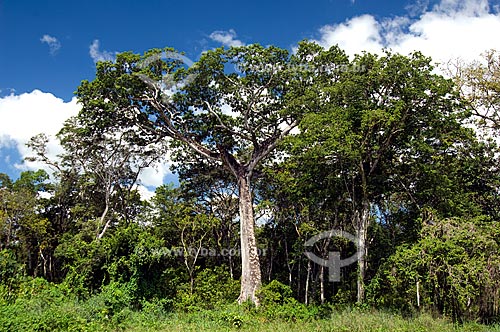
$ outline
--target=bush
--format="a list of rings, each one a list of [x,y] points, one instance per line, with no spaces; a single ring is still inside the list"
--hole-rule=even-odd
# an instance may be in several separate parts
[[[290,287],[276,280],[272,280],[269,284],[265,285],[259,290],[258,295],[262,307],[258,310],[266,319],[271,320],[296,321],[302,321],[311,319],[317,317],[320,313],[318,307],[314,306],[308,306],[299,302],[294,298],[292,296],[292,291]]]
[[[402,310],[407,313],[413,313],[417,308],[417,284],[421,307],[449,316],[455,321],[473,320],[478,319],[486,320],[499,316],[500,290],[500,245],[499,241],[500,224],[478,217],[470,220],[455,218],[437,221],[435,225],[425,225],[422,231],[422,240],[410,247],[401,247],[382,265],[367,289],[367,297],[372,304]]]
[[[19,263],[16,259],[15,253],[9,249],[0,250],[0,301],[11,301],[14,293],[16,292],[19,285],[23,281],[24,269],[23,264]]]
[[[306,321],[311,320],[319,316],[319,310],[317,306],[309,305],[309,306],[299,302],[293,298],[287,298],[283,304],[268,305],[262,308],[264,316],[269,320],[296,321]]]
[[[134,295],[135,290],[133,283],[123,284],[113,282],[108,285],[103,286],[101,292],[92,296],[85,304],[86,310],[89,316],[87,318],[92,320],[97,319],[109,319],[120,312],[130,308]]]
[[[0,303],[0,331],[89,331],[85,328],[87,322],[79,305],[75,297],[71,296],[63,285],[52,284],[41,278],[28,279],[20,285],[15,300],[10,303]]]
[[[184,311],[195,311],[201,309],[212,309],[223,304],[234,302],[237,298],[239,293],[239,282],[231,278],[229,273],[226,268],[219,266],[212,269],[206,269],[199,272],[195,279],[193,291],[191,294],[189,282],[184,284],[179,288],[176,300],[175,308]]]
[[[272,280],[269,284],[263,286],[259,291],[257,295],[260,301],[261,305],[265,306],[272,305],[280,305],[284,304],[287,300],[292,299],[292,291],[290,287],[276,280]]]

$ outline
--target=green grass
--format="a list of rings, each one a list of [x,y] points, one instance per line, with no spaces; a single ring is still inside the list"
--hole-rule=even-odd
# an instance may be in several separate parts
[[[80,332],[119,331],[144,332],[148,331],[197,332],[212,331],[301,332],[305,331],[350,332],[500,332],[500,325],[489,326],[471,322],[462,325],[454,324],[450,320],[423,313],[410,318],[405,318],[398,314],[366,308],[352,308],[336,309],[331,306],[307,306],[289,297],[274,304],[269,303],[258,308],[249,305],[221,304],[212,310],[202,309],[205,304],[195,302],[188,305],[170,300],[143,301],[137,304],[127,293],[127,287],[113,284],[103,287],[102,291],[82,301],[71,295],[64,286],[50,284],[38,278],[21,287],[16,297],[11,296],[5,287],[0,287],[0,332],[15,331],[45,331],[49,332],[66,331]],[[134,311],[133,306],[142,308]]]
[[[462,325],[456,325],[444,319],[436,319],[424,314],[412,319],[405,319],[398,315],[379,312],[352,312],[345,311],[332,314],[331,317],[307,321],[293,321],[271,320],[261,316],[243,316],[243,321],[240,327],[231,326],[229,322],[221,322],[199,314],[192,314],[174,315],[160,324],[157,331],[229,331],[282,332],[324,331],[339,332],[430,332],[434,331],[438,332],[459,331],[467,332],[482,331],[489,332],[500,331],[500,327],[487,326],[474,323],[469,323]],[[127,331],[148,331],[138,326],[131,326]]]
[[[413,318],[406,319],[399,315],[381,311],[351,310],[335,311],[322,318],[304,318],[296,319],[293,315],[283,318],[274,318],[273,314],[260,310],[250,309],[235,305],[227,305],[215,310],[199,310],[187,313],[183,312],[167,312],[160,304],[148,304],[140,311],[134,311],[126,307],[111,315],[105,311],[96,310],[92,304],[67,301],[50,304],[18,301],[14,304],[0,306],[0,331],[130,331],[134,332],[153,331],[191,331],[195,332],[212,331],[299,332],[308,331],[355,332],[442,332],[455,331],[472,332],[477,331],[500,332],[500,326],[489,326],[473,323],[458,325],[442,318],[434,318],[428,314],[421,314]]]

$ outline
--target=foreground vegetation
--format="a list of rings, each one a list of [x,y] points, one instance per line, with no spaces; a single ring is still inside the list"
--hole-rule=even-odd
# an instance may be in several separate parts
[[[408,318],[396,313],[373,310],[366,307],[337,307],[327,304],[319,306],[306,306],[290,298],[255,308],[251,303],[240,305],[234,303],[219,304],[213,308],[193,308],[189,310],[173,309],[172,304],[165,301],[143,301],[138,308],[129,304],[130,295],[123,287],[106,287],[102,292],[84,300],[80,300],[68,294],[64,287],[50,284],[40,279],[35,279],[26,283],[25,288],[15,301],[8,303],[4,298],[0,303],[0,331],[157,331],[271,331],[276,332],[287,331],[378,332],[447,332],[500,331],[500,326],[488,326],[470,322],[459,324],[453,323],[448,319],[440,318],[427,313],[415,313]],[[267,299],[276,297],[277,293],[271,294],[267,293]]]

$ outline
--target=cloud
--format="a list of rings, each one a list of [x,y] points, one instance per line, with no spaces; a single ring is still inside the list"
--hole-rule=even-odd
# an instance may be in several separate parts
[[[107,51],[101,51],[99,50],[100,44],[99,40],[95,39],[92,43],[89,48],[89,53],[94,62],[96,63],[100,61],[114,61],[115,57],[115,53]]]
[[[246,45],[241,41],[237,39],[236,40],[237,35],[235,31],[236,30],[231,29],[228,31],[216,31],[212,32],[209,36],[209,38],[226,46],[230,47],[234,46],[235,47],[242,46]]]
[[[323,26],[319,31],[318,43],[327,48],[337,44],[349,54],[355,54],[364,50],[380,54],[384,47],[405,54],[415,51],[420,51],[435,61],[443,63],[451,59],[461,58],[467,61],[471,61],[478,58],[480,54],[489,49],[500,49],[500,39],[491,37],[495,31],[500,31],[500,15],[497,9],[486,0],[443,0],[428,10],[428,1],[418,1],[418,6],[411,8],[410,13],[405,16],[378,19],[371,15],[365,15],[354,17],[340,24]]]
[[[51,55],[55,55],[61,47],[61,45],[59,41],[58,41],[56,37],[51,36],[47,34],[44,34],[40,40],[42,43],[46,43],[49,47],[49,51]]]
[[[372,52],[380,50],[382,39],[380,33],[380,24],[372,15],[363,15],[351,19],[344,23],[336,25],[330,25],[324,26],[320,29],[321,39],[316,42],[327,48],[337,44],[348,53],[353,54],[359,53],[364,50]]]
[[[0,123],[0,148],[5,147],[15,147],[23,159],[24,158],[33,154],[25,144],[34,136],[40,133],[44,133],[49,135],[50,140],[48,144],[49,157],[55,159],[57,155],[63,152],[62,148],[56,139],[55,136],[62,126],[64,121],[71,116],[76,115],[80,108],[75,98],[68,102],[56,97],[50,93],[45,93],[38,90],[35,90],[29,93],[25,93],[18,95],[13,94],[0,98],[0,117],[2,120]],[[35,162],[28,162],[22,165],[14,165],[18,168],[23,170],[30,169],[34,170],[42,168],[49,171],[48,166]]]
[[[155,196],[155,191],[153,190],[151,190],[146,187],[142,185],[138,185],[134,188],[139,192],[140,197],[144,200],[149,200]]]
[[[169,160],[164,160],[159,162],[158,162],[150,167],[144,169],[141,174],[139,178],[139,182],[144,186],[149,187],[156,187],[161,185],[164,183],[164,179],[167,174],[172,174],[169,168],[171,163]]]
[[[41,133],[47,134],[49,138],[48,147],[48,157],[52,160],[58,160],[58,155],[65,153],[55,135],[59,132],[65,122],[69,117],[77,115],[81,108],[76,98],[66,102],[50,93],[34,90],[33,92],[17,95],[13,94],[0,98],[0,146],[0,156],[7,165],[11,163],[10,157],[3,148],[14,148],[23,159],[34,154],[26,145],[30,138]],[[141,195],[144,199],[150,198],[154,193],[146,187],[156,187],[163,184],[165,176],[171,174],[169,157],[167,154],[165,159],[150,167],[146,168],[140,176],[138,188]],[[53,171],[45,164],[38,162],[26,162],[14,165],[19,171],[45,169],[49,174]]]
[[[406,6],[406,9],[411,16],[418,16],[427,11],[429,4],[429,0],[416,0]]]

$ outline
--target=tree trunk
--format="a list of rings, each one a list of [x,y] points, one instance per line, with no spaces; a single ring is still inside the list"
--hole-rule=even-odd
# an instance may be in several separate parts
[[[367,239],[367,234],[369,225],[370,217],[370,204],[365,198],[362,203],[362,206],[359,212],[356,212],[357,216],[356,217],[356,234],[358,243],[357,244],[357,251],[359,271],[358,275],[357,284],[357,303],[363,303],[365,296],[365,287],[364,283],[366,272],[366,259],[368,250],[366,245]]]
[[[308,259],[307,272],[305,286],[305,292],[304,301],[307,306],[309,303],[309,286],[310,278],[312,267],[311,261],[309,260]]]
[[[321,266],[320,269],[319,279],[320,285],[320,298],[321,304],[324,304],[325,300],[325,295],[324,278],[324,266]]]
[[[292,272],[293,272],[290,262],[288,250],[288,244],[287,246],[288,239],[285,237],[284,245],[285,249],[285,260],[287,265],[288,271],[288,278],[289,286],[292,287]]]
[[[103,237],[105,233],[111,222],[111,219],[106,222],[104,227],[101,232],[101,230],[100,229],[104,222],[108,213],[110,205],[110,195],[108,189],[105,190],[107,190],[105,196],[105,208],[100,218],[96,234],[97,232],[96,238],[99,240]]]
[[[230,274],[230,278],[233,279],[234,277],[233,270],[233,266],[232,255],[228,255],[229,269]],[[229,249],[229,246],[228,247]]]
[[[240,236],[241,244],[242,274],[241,279],[241,291],[238,300],[240,304],[250,299],[258,307],[259,301],[256,295],[256,291],[261,285],[261,273],[254,228],[254,218],[253,201],[250,186],[250,176],[246,175],[238,177],[239,193]]]

